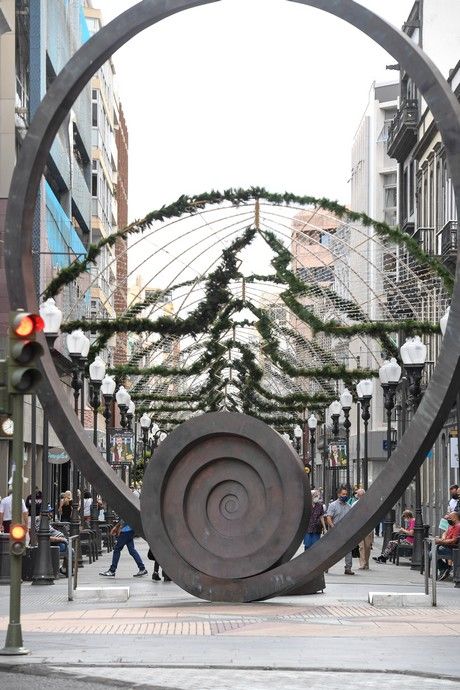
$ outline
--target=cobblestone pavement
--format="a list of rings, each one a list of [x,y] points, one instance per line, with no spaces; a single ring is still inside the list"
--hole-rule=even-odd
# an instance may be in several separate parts
[[[392,609],[371,607],[367,600],[369,591],[423,592],[423,578],[404,564],[371,567],[370,571],[358,571],[354,579],[343,576],[343,563],[338,564],[327,573],[325,593],[306,597],[280,597],[270,601],[251,604],[212,604],[195,599],[171,583],[155,583],[148,577],[133,580],[133,562],[127,553],[122,555],[116,579],[107,581],[97,574],[110,565],[110,554],[80,572],[80,585],[130,586],[130,599],[125,603],[82,601],[67,602],[66,579],[48,587],[23,586],[22,627],[26,644],[32,651],[29,657],[0,658],[0,667],[13,661],[16,668],[31,671],[38,662],[51,673],[70,673],[83,682],[113,682],[124,687],[142,686],[184,690],[192,689],[243,690],[247,688],[324,688],[329,673],[343,688],[380,687],[384,681],[386,688],[429,688],[460,687],[460,682],[450,677],[444,662],[446,650],[460,632],[460,589],[454,589],[453,583],[439,583],[437,608]],[[8,587],[0,587],[0,630],[7,630]],[[146,543],[138,539],[138,548],[144,557],[147,549]],[[433,681],[433,676],[443,676],[442,683]],[[400,652],[410,645],[410,655]]]

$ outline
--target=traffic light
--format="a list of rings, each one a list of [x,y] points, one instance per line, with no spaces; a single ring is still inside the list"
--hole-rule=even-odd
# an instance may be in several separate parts
[[[26,395],[34,392],[42,377],[37,367],[38,360],[44,351],[41,345],[35,341],[36,333],[44,330],[44,322],[41,316],[18,310],[10,314],[8,372],[8,394]]]
[[[25,540],[27,531],[24,525],[20,524],[12,524],[10,527],[10,550],[13,555],[19,556],[23,554],[26,548]]]

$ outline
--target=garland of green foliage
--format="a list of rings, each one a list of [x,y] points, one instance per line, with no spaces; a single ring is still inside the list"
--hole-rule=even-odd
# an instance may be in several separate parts
[[[397,228],[393,228],[382,222],[375,221],[366,214],[352,211],[335,201],[311,196],[301,196],[289,193],[279,194],[268,192],[265,188],[252,187],[248,189],[229,189],[222,192],[214,191],[191,197],[183,195],[176,202],[148,214],[142,220],[138,220],[115,233],[89,246],[86,257],[82,260],[75,260],[69,267],[63,268],[47,287],[43,295],[44,299],[56,296],[64,286],[74,281],[94,264],[103,247],[108,245],[113,246],[120,237],[125,238],[129,235],[141,233],[148,229],[156,222],[162,222],[188,214],[194,214],[203,209],[208,205],[215,205],[227,201],[237,206],[255,199],[263,200],[276,205],[288,205],[311,206],[327,211],[339,218],[351,222],[359,222],[368,227],[373,227],[378,236],[389,239],[400,246],[405,246],[414,257],[441,278],[447,290],[451,293],[453,289],[454,279],[450,272],[434,257],[425,253],[417,241]]]

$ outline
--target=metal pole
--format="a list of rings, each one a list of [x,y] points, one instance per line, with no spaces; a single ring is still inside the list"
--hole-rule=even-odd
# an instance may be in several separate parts
[[[81,372],[81,380],[80,403],[80,417],[82,428],[85,429],[85,366],[86,360],[82,358],[80,362]],[[84,502],[85,480],[82,472],[80,470],[79,474],[80,482],[80,524],[84,526]]]
[[[360,425],[361,419],[361,405],[359,400],[358,400],[356,409],[357,413],[357,429],[356,452],[356,483],[358,487],[360,487],[361,481],[361,469],[360,465],[361,461],[360,455],[361,451]]]
[[[422,507],[421,484],[421,467],[416,471],[415,480],[415,514],[414,539],[411,562],[411,569],[416,570],[420,569],[422,563],[424,531]],[[421,381],[424,365],[405,365],[406,372],[408,377],[409,385],[410,398],[414,412],[416,411],[421,399]]]
[[[91,488],[92,498],[90,517],[90,526],[96,535],[98,556],[102,554],[102,544],[98,518],[98,497],[97,490],[94,483]],[[98,445],[98,411],[100,403],[100,390],[101,384],[98,380],[92,383],[92,388],[90,398],[90,404],[93,410],[93,443],[97,449]]]
[[[326,486],[327,476],[327,462],[328,458],[327,445],[327,440],[326,417],[326,410],[324,410],[323,415],[323,476],[323,499],[325,504],[327,505],[327,492]]]
[[[350,418],[350,408],[346,407],[343,407],[344,417],[344,424],[346,439],[346,456],[347,460],[346,469],[346,481],[347,489],[349,493],[351,492],[350,475],[350,429],[351,425]]]
[[[54,584],[54,573],[52,565],[50,535],[49,514],[47,511],[49,500],[49,463],[48,459],[49,443],[49,425],[48,416],[45,410],[43,410],[43,433],[42,474],[42,508],[40,516],[40,521],[38,533],[38,552],[34,567],[32,582],[33,585],[49,585]]]
[[[390,510],[386,515],[384,520],[383,531],[383,546],[385,547],[392,538],[393,528],[393,520],[392,511]],[[387,461],[390,459],[392,451],[392,430],[391,417],[393,405],[388,403],[386,406],[387,410]]]
[[[315,461],[315,442],[316,444],[315,430],[311,428],[310,433],[310,446],[311,452],[310,450],[311,459],[310,457],[311,469],[311,488],[314,488],[314,483]]]
[[[72,458],[72,506],[70,530],[71,536],[76,536],[80,534],[80,523],[78,499],[78,489],[79,477],[78,468],[74,458]],[[74,361],[73,375],[71,385],[74,392],[74,409],[77,419],[79,415],[79,394],[81,387],[80,370],[78,361]],[[80,552],[77,557],[80,566],[83,567],[83,564]]]
[[[30,531],[30,544],[33,548],[37,545],[36,524],[35,526],[36,516],[36,487],[37,483],[36,470],[37,448],[36,439],[37,409],[37,402],[36,395],[32,395],[31,402],[31,497],[30,516],[31,520]],[[43,489],[43,479],[42,481],[42,491]]]
[[[135,416],[134,421],[134,454],[132,472],[131,479],[131,483],[134,485],[136,481],[137,453],[138,453],[138,421]]]
[[[23,647],[23,639],[20,618],[21,608],[22,552],[18,554],[10,552],[10,597],[9,620],[6,638],[5,647],[0,650],[0,655],[27,655],[30,651]],[[20,524],[22,520],[22,496],[23,474],[23,455],[24,451],[23,434],[23,419],[24,415],[23,408],[24,400],[22,395],[12,395],[11,400],[14,426],[13,445],[13,456],[14,464],[12,488],[12,524]]]

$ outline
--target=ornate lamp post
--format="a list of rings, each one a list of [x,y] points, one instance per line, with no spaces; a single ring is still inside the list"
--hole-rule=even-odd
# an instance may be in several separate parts
[[[310,453],[311,475],[311,483],[312,489],[314,486],[315,460],[316,433],[317,426],[318,422],[316,416],[312,413],[308,419],[308,422],[307,422],[310,434]]]
[[[147,413],[144,413],[140,419],[140,424],[142,432],[143,450],[144,472],[145,472],[147,461],[147,456],[146,454],[148,442],[148,437],[150,428],[152,425],[152,421],[150,417]]]
[[[331,417],[332,423],[332,435],[335,440],[337,440],[339,433],[339,420],[342,409],[340,402],[337,400],[331,403],[329,407],[329,412]],[[332,467],[333,483],[333,490],[332,492],[333,496],[336,496],[338,488],[338,465],[336,464]]]
[[[405,344],[401,347],[400,352],[407,376],[409,388],[410,403],[415,413],[421,399],[421,381],[426,362],[427,350],[425,345],[418,336],[414,338],[407,339]],[[421,468],[416,472],[415,481],[415,513],[414,542],[411,563],[411,569],[419,569],[422,563],[424,531],[421,498]]]
[[[392,451],[392,430],[391,419],[392,413],[395,403],[396,390],[400,380],[401,374],[401,368],[394,357],[384,362],[379,371],[379,376],[384,396],[384,404],[387,414],[387,460],[390,459]],[[392,537],[393,525],[393,516],[391,510],[386,516],[384,522],[384,547]]]
[[[106,371],[106,363],[98,355],[89,367],[89,371],[91,386],[90,404],[93,411],[93,444],[98,448],[98,412],[100,405],[100,393],[102,384]],[[91,520],[90,521],[91,527],[99,535],[98,524],[97,491],[93,484],[92,489]]]
[[[373,381],[370,379],[364,379],[358,383],[356,389],[361,408],[361,417],[364,423],[364,446],[363,469],[363,482],[364,488],[367,492],[368,486],[368,426],[370,418],[370,406],[373,394]]]
[[[301,444],[302,434],[303,436],[302,428],[298,424],[294,427],[293,432],[294,437],[295,441],[295,444],[296,450],[300,457],[301,449]]]
[[[81,368],[82,361],[87,353],[89,348],[89,341],[86,337],[81,329],[73,330],[67,337],[66,340],[67,347],[73,364],[73,371],[71,385],[74,392],[74,409],[77,416],[79,412],[79,397],[84,385]],[[72,492],[73,496],[72,503],[71,524],[70,531],[72,536],[80,534],[80,521],[78,501],[78,470],[76,462],[72,458]],[[82,565],[81,556],[78,557],[79,565]]]
[[[110,426],[112,414],[111,413],[111,406],[116,387],[116,382],[112,377],[106,374],[101,383],[101,390],[104,401],[104,411],[103,415],[105,419],[106,441],[106,459],[108,464],[111,464],[110,447]]]
[[[116,401],[118,405],[120,412],[121,417],[120,422],[122,428],[126,429],[128,421],[126,417],[131,400],[130,396],[128,392],[124,386],[120,386],[116,394]]]
[[[50,501],[49,490],[48,433],[49,428],[47,413],[43,409],[43,443],[42,466],[42,509],[40,513],[40,521],[37,536],[38,547],[32,581],[32,585],[47,585],[54,584],[54,576],[51,556],[49,514],[46,509]],[[53,348],[61,326],[63,316],[61,310],[57,308],[54,299],[50,298],[40,306],[40,315],[44,321],[44,332],[49,349]]]
[[[132,431],[132,424],[135,413],[135,411],[136,407],[134,402],[130,398],[130,403],[129,403],[127,412],[126,413],[126,421],[127,419],[126,430],[128,431]]]
[[[350,478],[350,431],[351,425],[350,418],[350,412],[353,401],[353,397],[350,391],[346,387],[340,396],[340,402],[344,415],[344,426],[346,438],[346,455],[347,459],[346,472],[346,483],[349,493],[351,489]]]

